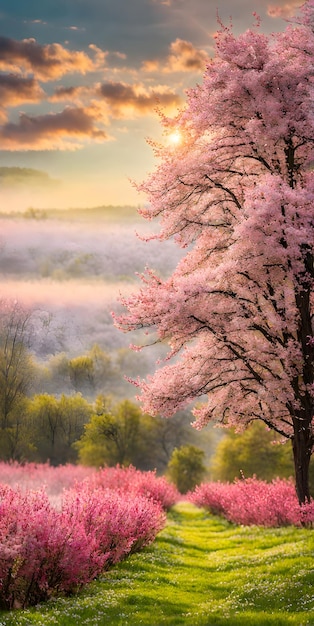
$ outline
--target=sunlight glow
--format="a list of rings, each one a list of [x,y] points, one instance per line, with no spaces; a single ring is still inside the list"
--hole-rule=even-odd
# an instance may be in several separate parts
[[[181,143],[182,141],[182,137],[181,133],[177,130],[168,135],[168,141],[171,145],[175,146]]]

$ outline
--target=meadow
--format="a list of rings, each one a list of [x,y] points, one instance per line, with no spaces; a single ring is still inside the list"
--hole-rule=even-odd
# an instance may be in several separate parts
[[[0,626],[102,626],[110,624],[118,626],[158,626],[164,624],[175,626],[182,624],[193,626],[314,626],[313,567],[314,540],[312,531],[293,527],[271,528],[237,526],[197,508],[192,503],[180,502],[168,514],[167,524],[153,544],[118,564],[86,587],[76,596],[54,600],[27,610],[0,614]]]
[[[101,538],[106,566],[79,587],[68,587],[34,606],[0,611],[0,626],[72,626],[76,625],[99,626],[110,624],[119,626],[158,625],[224,626],[314,626],[313,563],[314,539],[313,527],[288,523],[282,516],[274,520],[269,518],[259,525],[246,513],[247,524],[226,520],[226,511],[221,515],[213,515],[209,507],[217,506],[218,496],[225,505],[231,493],[239,511],[250,508],[263,520],[263,510],[272,506],[274,499],[264,498],[265,486],[261,481],[247,480],[238,485],[204,485],[181,497],[163,477],[157,478],[153,472],[140,472],[134,468],[110,468],[95,472],[75,466],[51,468],[47,465],[11,466],[1,463],[0,468],[0,482],[12,490],[19,486],[33,497],[40,482],[45,485],[52,502],[56,505],[56,492],[66,486],[64,515],[71,512],[71,518],[78,538],[77,549],[82,537],[82,518]],[[273,481],[271,488],[283,510],[292,511],[292,490],[289,481]],[[17,544],[21,545],[25,529],[35,531],[28,523],[33,514],[29,512],[26,523],[18,516],[20,531]],[[6,527],[2,518],[0,539],[3,547]],[[18,570],[23,558],[15,562],[15,577],[25,570]],[[24,583],[22,577],[15,588],[18,598]],[[59,559],[57,539],[53,547],[50,541],[48,548],[55,548],[54,556]],[[141,502],[140,510],[132,505],[139,497]],[[257,495],[251,506],[253,488]],[[130,527],[129,520],[134,520],[136,529]],[[91,554],[97,567],[94,547]],[[156,505],[158,500],[164,512]],[[80,576],[84,575],[84,562]],[[20,510],[25,510],[25,500]]]

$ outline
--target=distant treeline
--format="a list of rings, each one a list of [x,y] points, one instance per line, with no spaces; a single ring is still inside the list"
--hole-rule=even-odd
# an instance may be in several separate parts
[[[88,208],[78,208],[56,209],[57,208],[45,209],[30,207],[24,211],[12,211],[10,212],[0,211],[0,219],[13,219],[43,220],[47,219],[71,221],[77,220],[79,221],[94,220],[111,221],[132,220],[139,219],[138,208],[140,207],[124,205],[119,206],[110,205]]]
[[[29,184],[29,183],[42,186],[55,186],[59,184],[59,181],[50,177],[46,172],[39,170],[31,168],[12,167],[8,167],[2,166],[0,169],[0,181],[2,186],[12,187],[12,185],[17,186],[23,186]]]

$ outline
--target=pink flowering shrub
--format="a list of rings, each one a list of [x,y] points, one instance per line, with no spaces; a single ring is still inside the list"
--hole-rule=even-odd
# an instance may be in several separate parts
[[[225,515],[227,493],[226,484],[219,482],[212,482],[210,483],[202,483],[195,487],[194,491],[188,492],[185,497],[197,506],[209,509],[215,515]]]
[[[83,488],[64,491],[61,511],[56,510],[50,503],[45,491],[24,491],[6,486],[0,486],[0,609],[8,609],[33,605],[59,593],[71,593],[93,579],[102,571],[131,553],[144,547],[154,540],[158,532],[164,527],[166,519],[165,514],[160,504],[144,497],[124,494],[110,490],[100,489],[93,491],[86,484]]]
[[[277,527],[287,525],[311,525],[314,521],[314,501],[304,505],[300,506],[298,502],[293,481],[277,479],[270,483],[252,478],[247,479],[238,480],[233,483],[204,483],[196,487],[194,491],[188,494],[188,499],[196,505],[209,509],[212,513],[222,515],[231,522],[244,525],[260,525],[270,527]]]
[[[132,466],[126,467],[121,467],[118,465],[115,467],[110,467],[100,470],[89,477],[85,481],[91,488],[112,489],[117,490],[121,493],[130,493],[143,496],[161,504],[163,510],[168,510],[180,499],[180,494],[174,485],[167,481],[166,477],[157,477],[155,471],[149,471],[143,472]]]
[[[83,524],[86,533],[95,539],[98,551],[105,555],[105,563],[103,569],[121,560],[127,555],[140,549],[152,542],[158,533],[165,525],[166,517],[160,504],[144,497],[126,493],[122,494],[118,491],[111,489],[96,489],[85,481],[70,490],[64,492],[62,510],[71,521],[75,520]]]
[[[306,503],[300,507],[301,514],[300,516],[301,524],[309,527],[309,526],[313,527],[314,523],[314,499],[310,499],[312,500],[308,503]]]
[[[60,592],[71,592],[88,581],[100,571],[104,560],[103,556],[95,553],[93,542],[86,534],[84,526],[80,521],[58,512],[51,506],[45,492],[22,492],[6,486],[0,488],[0,607],[4,609],[27,606],[47,599],[53,594]]]

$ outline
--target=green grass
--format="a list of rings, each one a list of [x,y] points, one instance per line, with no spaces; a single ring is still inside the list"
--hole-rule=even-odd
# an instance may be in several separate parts
[[[0,612],[0,626],[56,626],[111,626],[146,625],[157,626],[165,624],[175,626],[183,624],[194,626],[314,626],[314,534],[312,530],[289,527],[277,529],[234,526],[219,518],[215,518],[187,503],[179,503],[170,514],[167,528],[162,531],[153,545],[140,553],[132,556],[105,574],[74,597],[56,600],[28,610],[8,613]]]

